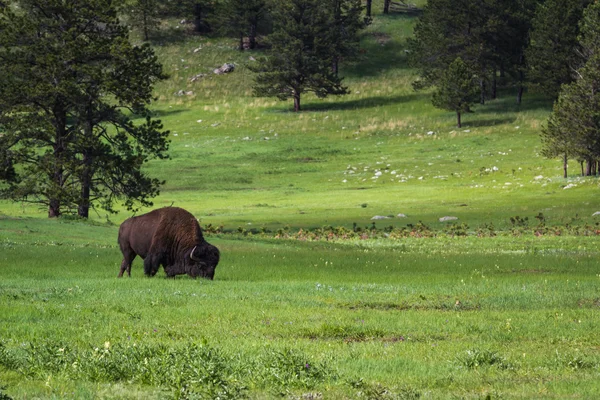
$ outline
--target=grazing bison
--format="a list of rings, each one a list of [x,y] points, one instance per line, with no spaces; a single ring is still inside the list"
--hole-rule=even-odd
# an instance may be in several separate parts
[[[119,230],[118,243],[124,256],[118,277],[122,277],[125,270],[130,277],[132,260],[138,255],[144,260],[144,273],[149,276],[154,276],[162,264],[168,277],[173,277],[180,274],[187,274],[192,277],[200,276],[212,280],[220,257],[219,249],[205,241],[199,223],[192,214],[180,208],[174,207],[165,207],[142,215],[130,218],[122,223]]]

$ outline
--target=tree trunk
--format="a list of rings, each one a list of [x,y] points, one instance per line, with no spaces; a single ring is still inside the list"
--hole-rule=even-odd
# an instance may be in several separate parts
[[[254,49],[256,48],[257,44],[256,39],[257,33],[257,29],[258,21],[254,20],[253,19],[251,26],[250,25],[249,40],[249,49],[253,50]]]
[[[367,0],[366,5],[366,16],[370,18],[371,17],[372,5],[372,0]]]
[[[338,77],[339,67],[339,60],[337,56],[334,56],[332,63],[332,72],[336,75],[334,76]]]
[[[194,28],[196,32],[200,33],[204,33],[208,31],[207,27],[203,19],[203,15],[202,4],[197,2],[194,6]]]
[[[591,176],[592,174],[592,164],[590,159],[586,160],[585,176]]]
[[[523,71],[521,69],[519,72],[519,83],[517,97],[517,104],[521,104],[524,91],[524,84],[525,76]]]
[[[49,202],[48,218],[55,218],[60,216],[61,215],[60,208],[60,201],[57,199],[50,199]]]
[[[497,72],[495,68],[494,68],[493,72],[492,87],[491,99],[494,100],[497,98]]]
[[[80,202],[78,206],[78,216],[86,219],[89,217],[90,201],[91,182],[92,174],[92,155],[90,150],[86,149],[83,154],[83,169],[81,179],[81,197]]]
[[[90,202],[91,184],[93,172],[93,139],[92,113],[91,108],[88,108],[85,122],[83,135],[85,140],[84,145],[85,146],[82,152],[83,159],[82,162],[82,170],[80,178],[81,182],[81,197],[78,206],[78,213],[79,217],[85,218],[89,217]]]
[[[297,112],[301,110],[300,99],[300,95],[298,92],[294,92],[294,111]]]
[[[51,179],[52,190],[48,197],[49,204],[48,215],[49,218],[55,218],[61,216],[61,194],[64,183],[64,163],[65,153],[67,149],[66,124],[66,112],[62,109],[62,105],[57,104],[53,111],[56,121],[57,121],[54,126],[55,134],[55,141],[53,145],[53,160],[54,164]]]
[[[563,162],[564,178],[567,178],[568,176],[568,160],[567,153],[564,154]]]
[[[384,0],[384,6],[383,13],[388,15],[389,11],[391,0]]]
[[[485,104],[486,94],[486,89],[485,82],[484,78],[480,78],[480,104],[484,105]]]
[[[460,128],[462,127],[461,122],[461,113],[458,111],[456,112],[457,116],[457,127]]]
[[[584,165],[584,161],[580,161],[581,169],[581,175],[584,176],[585,176]]]

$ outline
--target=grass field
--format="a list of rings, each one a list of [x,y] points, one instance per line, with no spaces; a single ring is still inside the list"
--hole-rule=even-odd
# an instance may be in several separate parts
[[[20,399],[144,398],[271,399],[393,399],[600,398],[600,282],[598,220],[598,179],[577,177],[577,163],[571,163],[570,179],[562,178],[562,162],[541,157],[539,133],[552,104],[530,92],[518,107],[511,88],[464,118],[464,128],[454,129],[454,115],[432,108],[428,94],[411,90],[415,74],[406,64],[405,42],[413,30],[415,19],[377,14],[362,38],[363,57],[343,70],[351,95],[321,100],[306,96],[303,113],[291,113],[291,104],[251,96],[252,76],[246,66],[254,53],[236,53],[234,40],[178,35],[177,22],[170,22],[155,47],[171,78],[157,86],[156,114],[171,132],[171,160],[150,162],[147,172],[167,181],[154,207],[174,205],[189,209],[205,224],[223,225],[225,232],[207,236],[221,250],[222,258],[213,281],[143,277],[141,262],[135,261],[131,279],[116,279],[122,257],[116,244],[118,224],[132,214],[105,215],[101,210],[88,221],[45,219],[45,209],[0,201],[0,397]],[[293,234],[323,226],[370,227],[375,215],[391,217],[376,223],[379,233],[368,240],[318,240]],[[420,221],[428,227],[424,235],[399,235],[381,228],[415,226]],[[236,72],[221,77],[206,74],[225,62],[237,62]],[[291,239],[274,239],[277,231],[289,227]],[[457,216],[454,222],[439,222],[442,216]],[[200,72],[208,75],[194,82],[189,79]],[[194,94],[178,96],[180,89]]]

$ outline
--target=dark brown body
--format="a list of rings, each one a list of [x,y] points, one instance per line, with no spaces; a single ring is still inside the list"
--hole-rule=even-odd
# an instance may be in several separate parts
[[[195,217],[190,213],[178,207],[165,207],[146,214],[130,218],[122,223],[119,230],[118,242],[123,255],[123,259],[118,277],[121,277],[126,270],[129,277],[131,273],[131,263],[138,254],[144,261],[144,273],[149,276],[154,276],[162,264],[168,277],[184,274],[194,277],[199,276],[213,280],[215,269],[219,261],[220,255],[217,248],[204,240],[200,226]]]

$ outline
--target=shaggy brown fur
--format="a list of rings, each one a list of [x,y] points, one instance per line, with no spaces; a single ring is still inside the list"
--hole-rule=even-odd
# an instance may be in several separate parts
[[[138,254],[144,261],[144,273],[149,276],[154,276],[162,264],[168,277],[172,277],[180,274],[187,274],[192,277],[199,276],[213,280],[215,270],[220,258],[219,249],[205,241],[200,227],[195,217],[187,211],[177,207],[165,207],[146,214],[130,218],[122,223],[119,230],[118,242],[124,258],[121,265],[119,276],[120,278],[126,270],[129,277],[131,273],[131,263]]]

